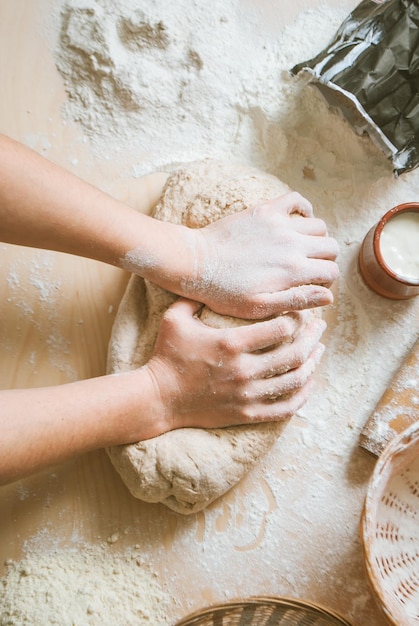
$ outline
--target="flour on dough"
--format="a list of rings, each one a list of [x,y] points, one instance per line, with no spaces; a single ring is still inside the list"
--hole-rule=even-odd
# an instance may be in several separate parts
[[[177,512],[185,514],[194,513],[204,508],[238,483],[241,479],[272,446],[287,422],[277,422],[211,429],[185,428],[171,431],[151,439],[134,444],[110,447],[107,451],[114,466],[133,495],[147,502],[161,502]],[[275,177],[249,166],[205,160],[188,164],[169,176],[153,215],[157,219],[199,228],[226,215],[240,211],[289,191],[288,187]],[[151,355],[162,316],[176,296],[134,274],[130,280],[115,319],[108,352],[108,372],[113,373],[127,371],[144,365]],[[225,327],[250,322],[221,316],[204,307],[200,319],[209,326]]]

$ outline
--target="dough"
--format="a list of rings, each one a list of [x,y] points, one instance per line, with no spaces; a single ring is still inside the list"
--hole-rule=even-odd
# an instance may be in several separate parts
[[[202,429],[184,428],[168,432],[152,439],[134,444],[111,447],[107,451],[114,466],[133,495],[148,502],[162,502],[176,512],[187,514],[198,512],[233,487],[272,446],[286,425],[285,421],[232,427],[221,429]],[[192,163],[174,172],[168,179],[153,214],[154,218],[194,227],[201,227],[228,214],[236,212],[289,191],[288,187],[275,177],[248,166],[205,160]],[[142,366],[150,357],[163,313],[174,300],[176,296],[133,274],[130,280],[115,319],[108,352],[108,371],[113,373],[125,371]],[[223,327],[251,322],[218,315],[204,306],[200,319],[209,326]]]

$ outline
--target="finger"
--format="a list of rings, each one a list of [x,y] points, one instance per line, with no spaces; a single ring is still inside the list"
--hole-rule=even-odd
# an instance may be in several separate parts
[[[275,344],[291,341],[297,333],[301,325],[301,322],[298,316],[288,315],[281,315],[275,318],[265,321],[257,322],[254,324],[228,330],[237,344],[243,346],[243,352],[251,353],[266,349]]]
[[[330,289],[321,285],[311,284],[307,284],[270,294],[264,294],[258,298],[249,314],[254,319],[264,318],[290,311],[299,311],[327,305],[333,303],[333,295]]]
[[[295,214],[304,216],[305,217],[313,217],[314,213],[312,205],[307,199],[297,192],[291,192],[282,197],[285,202],[285,206],[289,215]]]
[[[281,421],[289,419],[305,404],[314,388],[314,382],[312,379],[294,393],[271,402],[260,402],[254,403],[247,408],[247,418],[249,422],[264,422]]]
[[[179,297],[174,303],[169,306],[165,313],[165,317],[171,316],[188,317],[192,318],[198,314],[203,305],[199,302],[185,298]]]
[[[327,236],[327,228],[326,224],[322,219],[313,217],[305,217],[296,215],[293,219],[293,223],[295,230],[301,234],[316,236]]]
[[[301,270],[301,274],[307,276],[307,282],[318,285],[331,284],[339,277],[339,269],[337,263],[333,260],[317,258],[311,258],[303,261]]]
[[[257,396],[265,401],[270,402],[276,401],[282,396],[292,393],[301,388],[306,384],[313,374],[320,361],[325,349],[324,345],[318,343],[307,360],[300,366],[283,374],[274,377],[255,381],[255,392]]]
[[[280,346],[293,344],[296,338],[302,330],[304,328],[312,321],[312,312],[308,309],[301,311],[293,311],[282,314],[284,315],[282,316],[291,317],[295,325],[295,331],[287,337],[286,336],[279,342],[274,343],[249,353],[250,359],[253,355],[268,354]],[[254,363],[249,363],[248,368],[252,367]]]
[[[339,253],[339,247],[337,241],[330,237],[316,237],[307,235],[305,243],[306,256],[309,258],[317,258],[322,259],[335,260]]]
[[[303,216],[304,217],[313,217],[314,214],[312,204],[307,199],[297,192],[290,192],[270,200],[259,206],[270,206],[286,214],[290,215],[294,214]],[[257,210],[259,207],[254,208]]]
[[[300,331],[292,343],[285,343],[278,345],[273,349],[268,352],[264,352],[262,357],[259,352],[259,354],[248,355],[248,370],[253,371],[253,375],[254,379],[269,378],[280,375],[295,369],[301,366],[305,363],[319,343],[320,339],[326,328],[326,323],[321,318],[315,318]]]

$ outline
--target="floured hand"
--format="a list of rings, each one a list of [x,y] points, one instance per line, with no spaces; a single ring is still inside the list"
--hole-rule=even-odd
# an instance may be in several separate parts
[[[194,232],[198,240],[197,247],[196,276],[194,280],[185,280],[183,286],[184,295],[203,302],[220,314],[227,314],[250,319],[259,319],[288,310],[299,310],[329,304],[332,300],[332,294],[328,288],[338,275],[338,268],[335,261],[338,251],[337,241],[327,235],[326,225],[323,221],[314,217],[311,204],[298,193],[292,192],[247,210],[230,215]]]
[[[169,308],[163,317],[153,355],[145,367],[153,380],[169,430],[180,427],[215,427],[287,419],[299,409],[308,398],[312,385],[311,377],[323,353],[323,345],[319,342],[326,326],[323,321],[303,313],[295,313],[240,327],[220,329],[211,328],[202,323],[196,315],[201,305],[189,300],[180,299]]]

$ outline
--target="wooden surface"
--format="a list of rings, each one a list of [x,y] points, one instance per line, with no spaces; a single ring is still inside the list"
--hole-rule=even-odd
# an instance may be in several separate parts
[[[419,339],[418,339],[402,364],[384,393],[360,435],[360,445],[365,449],[378,457],[390,441],[418,419],[417,401],[416,397],[419,386]]]
[[[197,515],[184,518],[159,505],[149,505],[133,499],[101,450],[0,489],[0,573],[5,559],[19,559],[29,545],[76,545],[80,542],[95,542],[116,533],[115,551],[137,543],[177,601],[173,608],[172,620],[209,604],[244,595],[289,595],[320,603],[342,613],[360,626],[379,626],[383,623],[368,590],[356,528],[366,487],[374,462],[370,457],[351,450],[356,448],[356,436],[349,440],[347,456],[337,458],[332,474],[319,464],[313,487],[309,486],[313,474],[309,465],[301,471],[297,467],[298,446],[308,435],[305,419],[296,417],[282,444],[257,469],[221,500]],[[4,388],[52,385],[104,373],[107,345],[114,316],[129,275],[96,262],[45,251],[26,249],[0,244],[0,386]],[[0,4],[0,131],[20,140],[80,176],[146,212],[157,199],[162,180],[161,176],[137,180],[122,179],[118,167],[92,159],[87,146],[78,140],[80,129],[62,123],[61,108],[65,95],[51,49],[51,41],[42,28],[51,3],[47,0],[4,0]],[[280,3],[285,18],[292,19],[305,2]],[[329,487],[330,501],[316,503],[316,485]],[[336,495],[336,512],[326,509]],[[325,453],[335,460],[336,454],[330,446]]]

